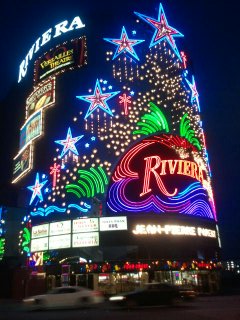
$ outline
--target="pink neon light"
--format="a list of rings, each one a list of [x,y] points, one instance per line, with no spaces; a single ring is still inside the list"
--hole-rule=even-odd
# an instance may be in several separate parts
[[[144,178],[143,191],[140,195],[140,197],[152,191],[153,190],[149,187],[150,181],[150,174],[153,173],[157,182],[157,184],[160,190],[164,195],[168,196],[172,196],[176,195],[177,191],[176,187],[173,193],[169,193],[164,185],[164,184],[160,176],[155,170],[160,167],[161,162],[161,158],[157,156],[150,156],[152,157],[147,157],[143,159],[146,161]],[[155,159],[155,164],[156,165],[152,166],[152,160]]]
[[[119,96],[119,103],[122,104],[123,102],[124,110],[124,114],[127,115],[128,115],[128,104],[131,104],[131,96],[127,96],[125,92],[122,96]]]
[[[53,175],[53,187],[56,187],[56,181],[59,171],[60,173],[60,167],[62,167],[58,164],[54,163],[54,165],[50,167],[51,171],[50,172],[51,175]]]
[[[187,58],[186,54],[182,51],[180,53],[183,63],[184,68],[186,69],[187,68],[186,61],[187,63]]]

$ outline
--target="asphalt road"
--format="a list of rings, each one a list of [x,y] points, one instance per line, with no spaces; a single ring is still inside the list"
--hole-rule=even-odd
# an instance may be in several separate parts
[[[73,310],[30,311],[26,311],[22,310],[21,305],[16,303],[4,302],[0,303],[0,319],[3,320],[34,320],[56,320],[97,320],[144,320],[149,319],[153,320],[157,319],[166,320],[218,320],[240,320],[240,295],[236,296],[226,296],[204,297],[199,297],[193,302],[182,303],[174,307],[160,306],[162,307],[139,308],[131,310],[126,310],[111,308],[107,303],[97,308]]]

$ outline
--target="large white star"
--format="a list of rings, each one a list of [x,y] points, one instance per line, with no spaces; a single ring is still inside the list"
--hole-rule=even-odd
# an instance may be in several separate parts
[[[179,37],[184,35],[180,33],[180,32],[173,28],[168,25],[168,22],[162,6],[160,3],[158,15],[158,20],[152,18],[137,12],[134,12],[137,16],[144,20],[153,27],[155,28],[155,32],[153,36],[151,41],[150,46],[151,47],[164,40],[167,40],[177,55],[180,60],[182,61],[181,57],[178,51],[177,47],[175,43],[174,37]]]
[[[77,155],[79,154],[77,150],[75,145],[83,136],[84,135],[78,136],[73,138],[72,135],[70,127],[69,126],[67,134],[66,139],[62,140],[57,140],[54,142],[64,146],[62,152],[60,156],[61,158],[69,151]]]
[[[35,198],[36,197],[37,197],[42,201],[43,199],[41,190],[45,184],[46,184],[48,180],[42,181],[40,184],[39,177],[39,173],[36,174],[35,184],[31,186],[29,186],[26,188],[30,190],[34,193],[32,193],[32,198],[31,196],[30,203],[28,204],[32,205],[31,204]]]
[[[128,53],[133,57],[138,60],[140,60],[139,59],[133,47],[134,46],[146,40],[143,40],[129,39],[125,28],[123,25],[121,34],[120,39],[116,39],[104,38],[104,40],[114,44],[117,46],[116,51],[113,57],[113,60],[119,55],[122,53]]]
[[[90,102],[90,105],[84,118],[86,119],[89,115],[93,113],[98,107],[109,114],[109,115],[113,116],[113,114],[107,103],[107,99],[108,100],[119,93],[120,91],[113,92],[107,93],[102,93],[102,92],[99,81],[97,78],[93,96],[92,95],[78,96],[75,97],[82,100],[83,100],[87,102]]]

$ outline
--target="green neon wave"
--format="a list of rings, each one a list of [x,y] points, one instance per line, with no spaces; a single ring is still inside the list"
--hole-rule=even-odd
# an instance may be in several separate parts
[[[140,134],[141,135],[147,135],[156,133],[162,131],[169,132],[169,128],[167,120],[162,111],[152,102],[149,103],[150,107],[150,111],[152,112],[146,114],[141,117],[141,121],[137,122],[137,124],[136,125],[140,128],[135,130],[131,133],[134,135]]]
[[[188,118],[188,113],[185,113],[181,119],[180,124],[180,136],[185,138],[187,140],[199,150],[201,150],[201,146],[200,141],[196,138],[195,133],[195,131],[191,128],[190,124],[190,120]]]

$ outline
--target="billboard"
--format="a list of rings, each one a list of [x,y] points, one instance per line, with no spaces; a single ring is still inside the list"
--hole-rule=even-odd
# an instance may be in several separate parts
[[[55,77],[49,79],[42,83],[34,89],[34,90],[29,96],[26,101],[26,119],[27,119],[34,113],[41,109],[45,109],[47,107],[54,105],[55,101]]]
[[[43,237],[47,237],[49,234],[49,224],[41,224],[43,225],[33,226],[32,229],[32,233],[31,238],[33,239]]]
[[[49,231],[49,235],[52,236],[64,234],[70,233],[71,231],[71,220],[66,220],[68,221],[62,221],[51,223],[50,224]]]
[[[98,231],[99,229],[98,222],[98,218],[83,218],[81,219],[73,220],[72,231],[74,233],[87,232],[91,232]]]
[[[71,41],[67,41],[59,45],[52,49],[43,56],[38,59],[35,63],[34,74],[34,82],[37,83],[48,77],[52,75],[56,75],[65,71],[76,68],[82,66],[86,63],[86,40],[85,36],[80,38],[72,39]]]
[[[15,157],[13,160],[13,178],[12,183],[14,183],[16,182],[25,175],[28,171],[32,169],[33,155],[33,148],[32,144],[29,144],[28,146],[17,155]]]
[[[77,233],[72,235],[72,247],[86,247],[99,246],[99,233],[97,232],[91,232],[87,233]]]
[[[37,239],[32,239],[31,244],[31,252],[44,251],[48,250],[48,237],[45,237]]]
[[[120,216],[118,217],[101,217],[100,220],[100,231],[112,231],[123,230],[127,230],[127,217],[125,216]]]
[[[42,134],[42,112],[40,109],[39,111],[33,114],[26,122],[22,127],[20,130],[20,150],[27,146],[30,142],[34,140]]]
[[[69,234],[65,234],[67,235],[63,235],[53,236],[49,237],[49,250],[57,249],[70,248],[71,246],[71,235]]]

